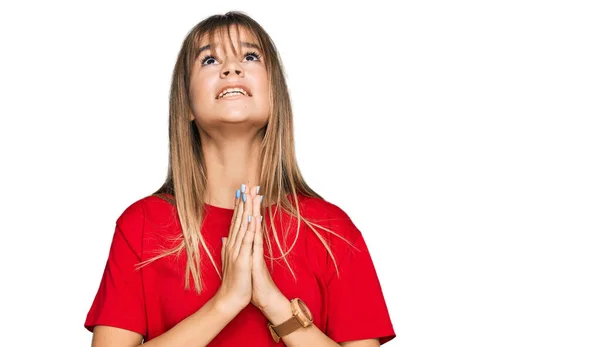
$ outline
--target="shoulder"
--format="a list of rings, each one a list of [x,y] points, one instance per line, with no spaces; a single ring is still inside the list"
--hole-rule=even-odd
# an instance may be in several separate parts
[[[321,198],[309,197],[303,195],[299,195],[299,201],[300,203],[302,216],[310,222],[315,223],[322,227],[328,228],[340,236],[351,239],[351,240],[361,236],[360,232],[353,222],[351,218],[346,211],[336,204]]]
[[[174,213],[176,213],[175,207],[167,200],[157,196],[151,195],[139,199],[129,204],[118,217],[116,222],[117,232],[120,232],[130,245],[137,252],[141,251],[141,246],[145,230],[152,225],[156,225],[159,221],[170,220]]]
[[[128,227],[138,224],[149,218],[155,218],[158,216],[171,215],[175,209],[175,205],[165,198],[154,195],[150,195],[139,199],[127,206],[118,218],[117,223],[119,226]]]
[[[347,213],[339,206],[331,202],[321,198],[314,197],[310,197],[303,195],[298,195],[302,211],[304,216],[309,218],[313,218],[326,220],[337,219],[350,219]]]

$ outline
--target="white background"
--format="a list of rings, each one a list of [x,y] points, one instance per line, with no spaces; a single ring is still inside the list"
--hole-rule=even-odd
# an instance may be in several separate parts
[[[183,38],[196,23],[210,15],[236,9],[251,15],[269,32],[280,51],[287,74],[294,108],[298,159],[304,175],[315,190],[347,212],[365,236],[377,268],[398,337],[388,346],[600,346],[600,125],[600,37],[599,12],[593,1],[369,1],[365,3],[225,1],[161,2],[56,2],[30,1],[0,5],[0,137],[2,194],[0,253],[0,344],[8,346],[88,346],[92,336],[82,326],[98,286],[117,218],[128,205],[158,188],[165,178],[168,155],[168,94],[172,69]]]

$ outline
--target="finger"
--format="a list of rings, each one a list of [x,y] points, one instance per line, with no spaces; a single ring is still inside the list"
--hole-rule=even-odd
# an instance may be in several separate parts
[[[237,200],[237,207],[235,210],[235,218],[232,222],[230,228],[229,235],[228,239],[230,244],[235,241],[241,225],[243,216],[244,205],[243,200],[244,193],[240,192],[240,196]],[[236,193],[237,195],[237,190]]]
[[[253,198],[253,202],[252,215],[258,218],[261,214],[261,207],[262,197],[261,195],[257,195]]]
[[[250,237],[250,242],[252,241],[252,237],[249,236],[253,234],[254,226],[252,220],[252,216],[248,215],[246,221],[245,226],[243,231],[238,234],[240,236],[236,242],[233,253],[235,259],[236,259],[246,253],[242,253],[242,249],[246,247],[245,244],[247,241],[248,237]]]
[[[223,237],[222,240],[221,256],[222,266],[222,271],[223,275],[226,267],[226,260],[225,253],[226,247],[227,237]]]
[[[241,205],[243,205],[243,210],[241,223],[239,227],[239,231],[237,232],[235,240],[233,246],[233,252],[234,258],[237,258],[242,241],[246,232],[247,231],[252,209],[252,203],[244,192],[242,195],[242,201]]]
[[[253,240],[253,248],[252,253],[262,257],[263,253],[262,246],[263,239],[262,230],[262,211],[261,209],[262,195],[258,195],[255,199],[254,204],[253,215],[256,220],[255,234]]]
[[[253,242],[253,247],[252,252],[255,264],[259,260],[264,260],[263,236],[262,227],[262,216],[260,216],[256,218],[255,225],[256,223]]]
[[[240,246],[239,258],[243,259],[247,259],[250,261],[252,253],[252,246],[254,237],[256,230],[256,218],[252,217],[247,230]]]
[[[240,189],[237,189],[235,193],[234,204],[234,213],[232,217],[232,225],[235,220],[236,220],[238,212],[238,208],[241,197],[241,193]]]

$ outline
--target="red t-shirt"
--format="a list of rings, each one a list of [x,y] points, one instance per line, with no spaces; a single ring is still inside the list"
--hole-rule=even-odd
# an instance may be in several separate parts
[[[160,335],[202,307],[216,292],[222,282],[206,255],[202,256],[202,271],[203,291],[198,296],[192,287],[188,290],[184,290],[186,252],[178,258],[173,255],[155,261],[137,271],[135,265],[164,251],[169,238],[182,233],[175,206],[157,196],[149,196],[134,202],[118,218],[106,266],[96,295],[84,324],[92,332],[94,325],[108,325],[141,333],[147,341]],[[299,297],[306,303],[313,315],[314,325],[336,342],[373,338],[379,338],[384,343],[396,337],[373,263],[362,235],[345,212],[335,205],[320,199],[300,196],[300,210],[304,217],[336,232],[354,244],[359,250],[352,249],[347,243],[325,231],[317,229],[330,243],[339,269],[339,279],[332,261],[325,248],[312,230],[302,223],[296,243],[287,257],[296,275],[296,282],[284,261],[274,261],[274,267],[270,269],[270,260],[266,260],[275,284],[288,299]],[[209,346],[234,346],[247,345],[251,340],[253,346],[282,346],[273,341],[267,327],[267,318],[250,303],[213,339]],[[233,210],[205,204],[205,217],[202,234],[210,248],[217,266],[221,268],[221,238],[228,235]],[[295,217],[277,213],[274,219],[280,242],[288,247],[295,241],[297,223]],[[272,237],[274,257],[280,255]],[[282,232],[287,226],[290,230],[284,241]],[[269,215],[265,213],[266,224],[270,225]]]

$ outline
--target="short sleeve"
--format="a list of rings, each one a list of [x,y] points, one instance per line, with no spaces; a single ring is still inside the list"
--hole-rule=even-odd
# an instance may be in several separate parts
[[[136,270],[136,266],[141,260],[141,241],[144,219],[142,206],[132,205],[121,215],[117,221],[107,261],[98,290],[86,318],[84,327],[92,332],[95,325],[104,325],[116,327],[140,333],[145,337],[147,336],[146,318],[142,282],[141,270]]]
[[[362,234],[343,211],[339,210],[331,220],[331,228],[349,241],[353,246],[336,237],[332,239],[339,239],[332,244],[340,251],[334,253],[338,267],[339,277],[334,268],[331,264],[329,271],[329,277],[327,288],[327,305],[328,309],[326,334],[334,341],[340,342],[376,338],[383,344],[396,337],[375,267]]]

